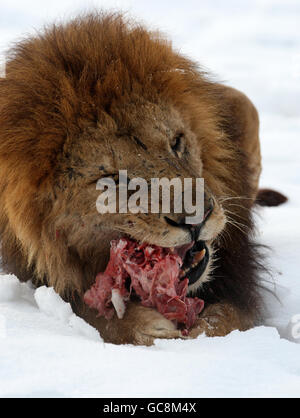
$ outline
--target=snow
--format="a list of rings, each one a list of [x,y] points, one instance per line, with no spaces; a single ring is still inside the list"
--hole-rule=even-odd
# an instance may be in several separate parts
[[[197,340],[182,341],[157,340],[153,347],[116,346],[103,343],[97,332],[74,314],[69,306],[50,288],[42,287],[35,290],[30,283],[21,283],[14,276],[0,275],[0,396],[49,397],[147,396],[230,397],[298,397],[300,393],[300,344],[300,295],[299,258],[300,236],[300,142],[300,35],[299,26],[300,4],[298,0],[244,0],[214,0],[164,1],[129,0],[117,1],[53,0],[40,6],[38,0],[0,2],[0,48],[3,52],[11,42],[51,21],[66,18],[92,6],[107,6],[125,9],[154,28],[161,28],[173,39],[175,47],[213,71],[215,78],[242,90],[254,101],[260,113],[263,166],[261,186],[274,188],[285,193],[290,201],[282,207],[259,209],[257,216],[259,240],[272,247],[269,262],[273,270],[271,288],[275,290],[280,301],[266,293],[268,316],[264,325],[245,332],[236,331],[223,338],[207,338],[201,335]]]
[[[1,277],[0,284],[0,303],[11,301],[18,300],[21,294],[21,284],[17,278],[13,275],[4,275]]]
[[[53,288],[49,288],[42,286],[35,291],[34,296],[36,302],[38,307],[41,311],[47,315],[52,316],[57,319],[66,322],[68,322],[73,313],[70,304],[63,301],[59,295],[55,292]]]

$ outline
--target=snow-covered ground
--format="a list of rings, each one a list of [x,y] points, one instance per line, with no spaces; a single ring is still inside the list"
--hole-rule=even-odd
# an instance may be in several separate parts
[[[260,241],[274,248],[269,261],[273,268],[273,278],[280,302],[269,296],[267,300],[269,314],[265,325],[243,333],[236,331],[223,338],[208,338],[201,336],[196,340],[184,341],[157,340],[154,347],[115,346],[103,343],[93,329],[72,313],[70,309],[51,289],[41,288],[36,292],[27,284],[21,284],[16,278],[0,275],[0,396],[186,396],[190,397],[237,396],[300,396],[300,325],[300,142],[300,4],[299,0],[201,0],[168,0],[164,1],[152,0],[113,1],[57,0],[42,3],[37,0],[0,0],[0,48],[2,52],[13,41],[54,19],[65,18],[91,6],[120,7],[149,23],[152,28],[161,28],[173,38],[175,47],[212,70],[216,78],[244,91],[255,103],[260,113],[263,162],[264,168],[261,185],[283,191],[290,199],[283,207],[260,209],[258,219]]]

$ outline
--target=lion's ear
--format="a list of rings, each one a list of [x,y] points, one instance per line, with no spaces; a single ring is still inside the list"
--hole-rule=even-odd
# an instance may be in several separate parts
[[[278,206],[288,201],[288,198],[284,195],[279,192],[269,189],[260,189],[257,194],[255,203],[261,206],[270,206],[268,207],[274,206]]]

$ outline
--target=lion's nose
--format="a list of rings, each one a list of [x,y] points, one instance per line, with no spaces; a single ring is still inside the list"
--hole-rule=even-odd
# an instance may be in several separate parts
[[[204,214],[202,223],[196,224],[189,224],[185,223],[185,221],[186,215],[180,215],[180,216],[175,222],[175,220],[170,218],[170,217],[165,216],[165,219],[168,224],[175,227],[179,227],[184,229],[188,229],[191,235],[193,241],[197,241],[198,238],[201,230],[209,218],[213,211],[215,206],[214,201],[211,197],[205,201],[205,203]]]

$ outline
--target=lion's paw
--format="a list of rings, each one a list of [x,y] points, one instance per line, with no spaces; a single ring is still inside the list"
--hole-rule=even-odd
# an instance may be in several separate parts
[[[140,305],[131,305],[128,310],[124,325],[130,327],[132,342],[133,344],[144,345],[152,345],[156,338],[169,339],[182,337],[181,331],[177,329],[174,323],[164,317],[157,311],[151,308],[147,308]]]

